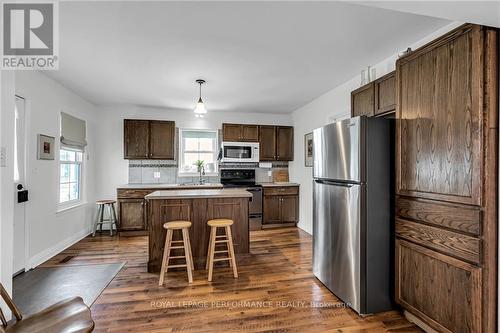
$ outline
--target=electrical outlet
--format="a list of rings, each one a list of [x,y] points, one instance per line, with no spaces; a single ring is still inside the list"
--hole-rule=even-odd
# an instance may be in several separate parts
[[[159,179],[161,176],[159,171],[157,171],[153,173],[153,177],[156,179]]]
[[[268,177],[272,177],[272,171],[270,171],[272,170],[268,171]]]
[[[0,146],[0,167],[6,167],[7,165],[6,147],[2,146],[1,148]]]

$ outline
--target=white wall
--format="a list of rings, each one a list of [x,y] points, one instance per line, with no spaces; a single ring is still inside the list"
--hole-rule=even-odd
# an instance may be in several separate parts
[[[229,122],[255,124],[275,124],[292,125],[292,119],[289,114],[281,115],[277,114],[222,112],[209,111],[205,118],[196,118],[191,110],[176,110],[123,105],[115,105],[111,106],[104,106],[99,108],[99,122],[97,128],[98,136],[97,167],[99,171],[97,175],[97,199],[110,199],[116,197],[116,187],[128,183],[128,160],[123,159],[123,119],[144,119],[171,120],[176,122],[176,127],[181,128],[204,129],[214,129],[221,128],[223,122]]]
[[[294,111],[292,114],[294,130],[294,141],[295,157],[294,161],[290,163],[290,179],[301,184],[300,193],[300,221],[298,226],[312,235],[312,168],[304,166],[304,135],[310,132],[314,129],[334,121],[339,118],[350,115],[350,92],[360,86],[360,75],[356,75],[351,79],[317,98],[306,105]],[[384,60],[376,59],[372,59],[377,72],[377,78],[395,69],[395,63],[399,50],[394,50],[394,54]],[[408,41],[408,45],[414,49],[444,34],[450,30],[462,24],[461,22],[454,22],[438,30],[432,34],[419,41]],[[372,64],[359,64],[360,69]]]
[[[26,206],[26,222],[28,238],[28,267],[36,266],[87,235],[91,229],[93,217],[95,196],[95,179],[96,175],[95,158],[97,112],[96,107],[45,75],[36,71],[17,71],[16,77],[15,93],[25,98],[27,125],[27,149],[26,184],[29,191],[30,199]],[[58,197],[59,167],[58,160],[60,129],[60,114],[61,110],[86,121],[88,145],[86,149],[87,158],[84,163],[84,185],[83,192],[84,200],[87,204],[62,212],[58,212]],[[38,133],[56,137],[55,160],[37,160],[37,137]]]
[[[14,82],[14,72],[8,71],[0,71],[0,147],[5,148],[7,158],[5,167],[0,167],[0,269],[0,281],[10,294],[12,290],[12,268],[13,246],[13,223],[14,201],[14,187],[13,180],[14,172],[13,161],[14,143],[13,139],[14,133],[14,94],[15,89]],[[2,301],[0,301],[3,311],[9,318],[10,312]]]

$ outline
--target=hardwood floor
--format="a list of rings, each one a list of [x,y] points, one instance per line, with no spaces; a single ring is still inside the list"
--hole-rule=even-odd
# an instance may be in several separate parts
[[[41,266],[77,265],[93,263],[106,263],[126,261],[126,265],[103,292],[92,306],[92,315],[96,323],[96,332],[397,332],[421,332],[398,312],[393,311],[362,318],[343,306],[322,284],[313,277],[311,269],[311,236],[297,228],[286,228],[251,232],[251,254],[238,258],[239,279],[234,279],[229,268],[223,267],[215,269],[212,283],[207,282],[207,271],[200,270],[194,271],[194,284],[188,285],[186,271],[167,272],[164,287],[158,287],[158,275],[147,273],[147,236],[112,238],[108,236],[88,237],[46,262]]]

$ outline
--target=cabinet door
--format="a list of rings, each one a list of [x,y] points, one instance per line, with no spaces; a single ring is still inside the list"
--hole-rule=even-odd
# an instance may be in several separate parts
[[[395,110],[396,106],[396,91],[395,72],[391,72],[375,81],[375,109],[374,111],[375,115],[390,113]]]
[[[351,93],[351,113],[353,117],[360,116],[364,115],[369,117],[374,115],[374,83],[372,82],[356,90]]]
[[[149,120],[134,120],[124,119],[124,159],[143,159],[148,158],[149,154]]]
[[[155,159],[166,159],[173,160],[175,152],[175,122],[171,121],[150,121],[150,142],[149,157]]]
[[[239,124],[233,124],[223,123],[223,141],[241,141],[243,138],[243,126]]]
[[[270,224],[281,223],[281,196],[264,196],[263,209],[263,224]]]
[[[293,223],[297,222],[298,218],[298,196],[282,196],[281,199],[281,222],[286,223]]]
[[[146,230],[145,205],[144,199],[121,199],[118,201],[119,219],[119,230],[121,231],[142,230]]]
[[[277,160],[284,161],[292,161],[294,156],[293,151],[294,153],[293,136],[293,127],[289,127],[277,126],[277,152],[276,156]]]
[[[481,204],[481,187],[482,181],[481,170],[484,148],[481,144],[483,133],[482,75],[484,71],[478,62],[482,55],[481,48],[477,48],[471,31],[436,47],[431,51],[417,52],[401,59],[397,63],[398,77],[397,144],[397,193],[403,195],[430,198],[445,201],[477,205]]]
[[[258,142],[259,140],[259,126],[257,125],[242,125],[242,132],[243,140],[249,142]]]
[[[413,312],[424,318],[434,329],[444,332],[481,332],[481,316],[482,312],[481,295],[481,269],[475,266],[403,240],[396,239],[396,301]]]
[[[276,126],[259,126],[259,132],[260,154],[260,161],[271,161],[276,160]]]

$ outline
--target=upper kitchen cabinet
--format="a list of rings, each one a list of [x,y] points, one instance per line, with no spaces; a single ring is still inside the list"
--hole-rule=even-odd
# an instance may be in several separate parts
[[[375,105],[374,110],[374,116],[389,114],[390,113],[394,113],[396,108],[396,86],[395,71],[392,72],[374,81],[374,92],[375,96],[374,101]]]
[[[130,120],[126,119],[124,122],[124,159],[144,159],[148,158],[149,154],[149,120]]]
[[[144,120],[124,119],[124,159],[162,159],[173,160],[175,157],[175,122],[170,121]]]
[[[259,127],[259,138],[260,148],[259,146],[260,154],[260,161],[272,161],[276,160],[276,127],[274,126],[263,125]]]
[[[164,159],[173,160],[175,157],[175,122],[171,121],[150,121],[150,142],[149,157],[152,159]]]
[[[276,145],[277,146],[276,153],[276,159],[280,161],[292,161],[294,157],[293,132],[293,127],[287,126],[277,126],[276,131],[277,140]]]
[[[234,141],[255,142],[259,142],[259,126],[255,125],[237,124],[223,123],[222,127],[223,133],[223,141]]]
[[[370,117],[375,116],[381,116],[395,113],[396,106],[396,96],[395,71],[393,71],[351,92],[351,113],[352,117],[361,116],[366,116]]]
[[[368,116],[370,117],[374,115],[374,104],[375,100],[374,83],[372,82],[351,92],[351,111],[352,117],[361,116]]]

